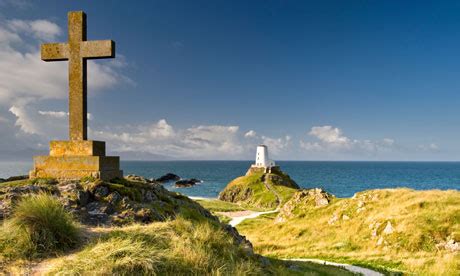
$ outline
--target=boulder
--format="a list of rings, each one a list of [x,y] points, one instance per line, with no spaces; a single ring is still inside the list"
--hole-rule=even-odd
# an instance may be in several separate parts
[[[164,182],[175,181],[179,181],[180,179],[181,178],[177,175],[172,173],[168,173],[164,175],[159,178],[156,179],[157,182]]]
[[[145,192],[143,198],[144,196],[144,202],[150,203],[156,200],[158,200],[158,198],[155,193],[154,193],[151,191],[147,191]]]
[[[95,188],[93,192],[94,197],[98,199],[101,199],[105,197],[109,194],[109,189],[105,186],[100,185]]]
[[[124,178],[130,181],[141,182],[146,183],[150,183],[150,181],[145,178],[144,177],[131,174],[131,175],[124,176],[126,177]]]
[[[201,183],[201,180],[200,180],[193,178],[191,179],[186,179],[177,181],[175,184],[176,187],[181,187],[179,188],[186,187],[190,187],[196,185],[197,183]]]
[[[27,175],[21,175],[19,176],[13,176],[6,179],[6,182],[13,181],[24,180],[29,178],[29,176]]]
[[[280,212],[275,221],[278,222],[283,222],[289,218],[293,217],[294,210],[298,209],[317,208],[327,206],[334,197],[333,195],[319,188],[312,189],[306,189],[300,190],[295,193],[290,200],[286,202],[280,210]],[[329,220],[329,224],[332,224],[339,219],[337,218],[339,217]],[[338,215],[334,215],[335,218]]]
[[[122,196],[116,191],[115,191],[111,193],[107,196],[106,200],[110,203],[110,204],[115,205],[122,200]]]
[[[388,221],[383,231],[383,235],[384,234],[388,235],[393,233],[394,231],[394,230],[390,221]]]
[[[76,194],[77,196],[77,202],[80,206],[84,206],[88,204],[90,197],[89,193],[86,191],[82,190],[78,190]]]

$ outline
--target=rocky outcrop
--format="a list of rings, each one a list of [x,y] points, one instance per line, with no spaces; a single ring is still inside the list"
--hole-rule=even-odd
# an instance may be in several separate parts
[[[202,182],[203,181],[193,178],[189,179],[186,179],[180,180],[176,182],[175,181],[175,186],[179,188],[190,187],[191,187],[197,184]]]
[[[315,188],[313,189],[307,189],[301,190],[297,192],[292,196],[290,200],[286,202],[280,210],[275,222],[283,222],[294,216],[296,211],[300,212],[307,208],[318,208],[326,206],[336,197],[320,188]],[[337,216],[331,219],[332,223],[338,220]],[[350,218],[347,216],[342,219],[347,220]]]
[[[296,182],[292,180],[289,176],[283,172],[277,167],[270,170],[262,168],[251,167],[246,174],[231,181],[219,195],[219,199],[225,201],[236,203],[243,203],[246,205],[258,208],[267,209],[275,209],[281,204],[287,201],[295,192],[299,187]]]
[[[165,182],[176,181],[180,180],[180,177],[177,175],[172,173],[168,173],[164,175],[159,178],[156,179],[157,182],[163,182],[161,183]]]
[[[75,215],[82,223],[92,225],[121,225],[134,222],[145,223],[156,221],[163,221],[174,217],[185,210],[194,211],[210,219],[215,219],[207,210],[185,196],[168,191],[160,184],[135,175],[131,175],[124,179],[108,182],[99,180],[73,181],[57,181],[53,179],[44,179],[24,180],[23,185],[14,185],[10,186],[4,183],[0,187],[0,219],[7,218],[16,203],[21,197],[40,192],[50,193],[58,197],[65,207]]]

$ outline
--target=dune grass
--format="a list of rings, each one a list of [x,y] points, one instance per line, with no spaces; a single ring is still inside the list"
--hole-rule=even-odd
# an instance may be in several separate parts
[[[458,275],[460,271],[460,255],[436,246],[450,238],[460,240],[460,191],[415,191],[407,189],[388,189],[386,190],[376,190],[359,193],[353,198],[337,199],[327,206],[319,208],[312,205],[300,205],[292,210],[292,215],[285,222],[275,223],[275,216],[266,216],[244,222],[236,228],[253,243],[257,252],[261,254],[278,257],[317,258],[339,261],[385,269],[392,269],[410,273],[417,273],[433,275]],[[393,231],[384,232],[389,222]]]
[[[72,258],[63,260],[52,273],[56,273],[68,275],[87,274],[96,274],[141,275],[139,274],[158,275],[254,275],[262,273],[262,267],[253,258],[246,256],[242,248],[236,245],[231,237],[219,227],[207,222],[195,222],[182,218],[178,218],[173,221],[143,225],[135,225],[113,230],[87,246]]]
[[[28,259],[50,255],[58,253],[74,247],[79,241],[79,228],[72,218],[72,216],[66,211],[58,200],[49,194],[41,193],[29,196],[22,199],[15,208],[12,217],[4,222],[0,230],[0,255],[5,259],[11,259],[24,258]]]

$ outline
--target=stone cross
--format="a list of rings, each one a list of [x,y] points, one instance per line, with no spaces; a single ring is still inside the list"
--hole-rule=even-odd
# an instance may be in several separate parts
[[[68,12],[68,43],[55,43],[43,44],[41,47],[41,58],[45,61],[59,61],[68,60],[69,96],[69,137],[71,141],[87,140],[87,59],[115,58],[115,43],[111,40],[86,41],[86,15],[83,11]]]

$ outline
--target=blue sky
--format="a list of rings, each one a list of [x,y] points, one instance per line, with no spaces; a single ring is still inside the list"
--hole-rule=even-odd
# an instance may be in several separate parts
[[[106,140],[110,151],[129,159],[249,159],[254,155],[254,146],[260,143],[268,144],[276,158],[302,160],[460,160],[460,57],[460,2],[451,1],[387,1],[135,1],[48,1],[4,1],[0,3],[0,40],[5,55],[23,54],[23,59],[0,64],[0,69],[23,74],[24,69],[14,69],[15,64],[24,62],[24,68],[36,68],[43,80],[24,78],[15,86],[8,74],[0,74],[0,94],[8,95],[0,98],[0,154],[9,159],[15,159],[15,152],[45,151],[49,139],[66,139],[66,113],[67,109],[66,66],[40,62],[38,54],[39,43],[65,41],[67,36],[67,11],[84,10],[88,17],[88,39],[114,39],[117,44],[117,59],[90,64],[89,111],[92,117],[90,121],[90,138]],[[40,87],[43,82],[52,83],[54,87]],[[92,67],[98,71],[91,76]]]

